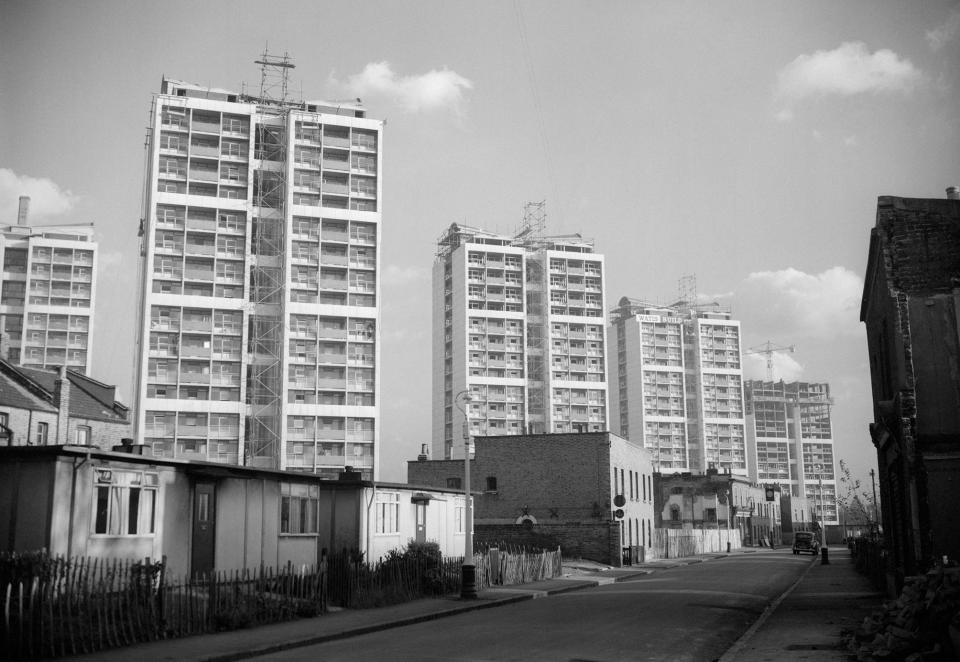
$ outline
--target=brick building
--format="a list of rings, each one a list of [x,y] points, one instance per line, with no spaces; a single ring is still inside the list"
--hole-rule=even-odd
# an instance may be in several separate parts
[[[61,368],[55,371],[14,365],[0,359],[0,445],[62,445],[66,444],[93,445],[106,450],[121,444],[121,440],[130,436],[130,423],[128,419],[128,408],[115,400],[115,387],[104,384],[71,369]]]
[[[869,429],[877,453],[889,587],[898,589],[904,577],[924,570],[942,557],[960,558],[960,511],[956,509],[957,479],[960,472],[960,296],[960,203],[955,186],[950,189],[947,199],[918,199],[883,196],[878,199],[876,223],[871,236],[860,318],[866,324],[875,418]]]
[[[656,527],[666,529],[709,530],[739,530],[743,545],[770,543],[781,544],[783,540],[781,493],[779,486],[770,488],[754,484],[744,477],[711,469],[705,474],[694,474],[687,472],[671,474],[654,474]]]
[[[471,486],[475,496],[475,538],[478,543],[502,541],[537,545],[542,547],[560,545],[566,556],[589,558],[605,563],[620,564],[622,548],[631,548],[635,559],[651,544],[653,531],[653,466],[648,453],[638,445],[607,432],[477,437],[475,441],[475,453],[471,463]],[[455,489],[461,487],[464,471],[463,460],[428,460],[422,455],[420,460],[408,462],[408,484]]]

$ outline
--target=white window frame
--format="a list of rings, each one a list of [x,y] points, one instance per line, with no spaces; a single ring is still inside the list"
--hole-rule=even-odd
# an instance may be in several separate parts
[[[157,521],[159,517],[159,474],[148,472],[97,468],[94,472],[94,483],[91,524],[91,532],[93,536],[114,537],[151,537],[155,535]],[[133,513],[130,508],[137,508]]]
[[[376,495],[375,513],[376,515],[376,526],[375,533],[381,535],[394,535],[399,533],[399,492],[394,492],[378,491]]]
[[[281,486],[280,514],[279,514],[281,535],[291,535],[316,536],[318,532],[319,516],[319,486],[299,483],[284,483]]]

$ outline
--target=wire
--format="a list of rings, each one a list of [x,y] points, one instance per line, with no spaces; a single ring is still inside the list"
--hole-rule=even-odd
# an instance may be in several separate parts
[[[562,216],[560,212],[562,206],[556,182],[553,165],[550,156],[551,152],[544,126],[542,106],[539,95],[535,71],[532,62],[525,23],[520,6],[520,0],[514,0],[513,4],[517,23],[523,58],[528,77],[528,83],[534,107],[534,111],[538,127],[546,170],[548,187],[552,191],[555,202],[555,213],[562,226]]]

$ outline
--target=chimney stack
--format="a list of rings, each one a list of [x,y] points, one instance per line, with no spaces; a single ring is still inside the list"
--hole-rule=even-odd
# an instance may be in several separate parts
[[[57,370],[58,373],[54,388],[54,404],[58,409],[57,437],[55,443],[57,445],[66,445],[69,441],[68,431],[69,425],[69,418],[71,391],[71,386],[66,366],[59,366]]]
[[[423,462],[428,459],[427,450],[427,444],[421,444],[421,451],[417,458],[419,462]]]
[[[28,217],[30,200],[30,196],[19,196],[19,203],[17,225],[24,226],[28,225]]]
[[[951,186],[946,188],[947,199],[952,200],[960,200],[960,187],[956,186]]]

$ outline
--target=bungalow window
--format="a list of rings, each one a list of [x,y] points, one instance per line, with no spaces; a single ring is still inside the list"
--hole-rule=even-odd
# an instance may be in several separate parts
[[[123,471],[98,468],[95,472],[94,509],[94,533],[113,536],[141,536],[155,534],[157,495],[159,483],[157,474],[137,471]]]
[[[318,486],[293,483],[281,483],[281,534],[316,534],[318,530],[319,492]]]
[[[399,493],[393,492],[378,492],[376,499],[376,533],[381,534],[387,534],[398,533],[399,499]]]

